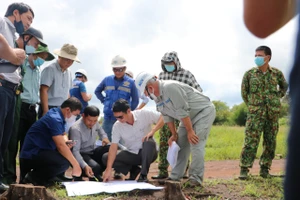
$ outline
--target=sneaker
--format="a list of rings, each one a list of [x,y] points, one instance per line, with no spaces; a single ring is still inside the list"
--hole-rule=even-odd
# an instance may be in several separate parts
[[[244,180],[248,178],[248,174],[249,170],[248,168],[242,167],[240,171],[240,174],[239,179]]]
[[[184,184],[183,182],[183,187],[186,188],[193,188],[198,187],[202,188],[203,187],[201,183],[193,179],[191,179],[187,180]]]
[[[152,176],[151,178],[154,179],[164,179],[168,178],[168,175],[159,174],[159,175]]]
[[[259,173],[262,178],[271,178],[271,175],[269,173],[269,169],[265,167],[261,167],[260,172]]]

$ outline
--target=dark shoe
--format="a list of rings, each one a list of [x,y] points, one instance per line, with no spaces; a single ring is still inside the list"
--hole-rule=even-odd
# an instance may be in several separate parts
[[[139,179],[138,178],[137,182],[148,182],[147,175],[140,174]]]
[[[273,177],[269,174],[269,170],[270,169],[263,167],[261,168],[259,173],[261,177],[265,178],[269,178]]]
[[[136,178],[139,174],[141,170],[142,169],[138,166],[133,166],[131,170],[130,171],[130,175],[129,179],[125,179],[128,180],[136,180]]]
[[[170,177],[166,178],[167,181],[173,181],[180,182],[180,180],[178,179],[173,179]]]
[[[60,174],[60,175],[55,176],[62,181],[60,182],[69,182],[73,181],[73,178],[65,175],[64,174]]]
[[[9,189],[9,186],[4,184],[5,183],[0,183],[0,192],[1,192],[5,191]]]
[[[168,175],[159,175],[161,174],[150,177],[153,179],[164,179],[168,178]]]
[[[39,185],[36,180],[34,180],[31,173],[33,172],[30,172],[26,174],[24,180],[23,178],[23,183],[28,184],[32,184],[36,186]]]
[[[249,169],[244,167],[241,167],[239,179],[244,180],[248,178]]]

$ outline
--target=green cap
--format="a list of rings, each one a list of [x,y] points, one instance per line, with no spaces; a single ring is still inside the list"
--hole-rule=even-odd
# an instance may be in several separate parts
[[[49,61],[50,61],[54,59],[55,58],[54,55],[49,52],[48,47],[45,47],[41,45],[38,45],[38,47],[35,51],[34,54],[36,54],[46,52],[48,53],[48,57],[44,60]]]

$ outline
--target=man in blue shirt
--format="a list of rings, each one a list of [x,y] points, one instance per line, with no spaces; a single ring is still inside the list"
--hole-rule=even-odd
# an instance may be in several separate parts
[[[139,102],[139,96],[133,79],[125,75],[126,67],[126,59],[118,55],[112,59],[111,67],[113,68],[114,75],[109,76],[105,77],[95,90],[95,94],[104,106],[104,120],[102,126],[104,130],[107,134],[110,141],[111,141],[112,130],[113,124],[117,121],[113,114],[112,110],[112,106],[114,102],[121,98],[127,100],[131,106],[131,110],[135,110]],[[105,92],[105,96],[101,93],[104,91]]]
[[[49,110],[45,116],[32,125],[25,137],[24,143],[20,155],[20,182],[27,183],[31,183],[35,185],[41,185],[48,186],[51,184],[51,180],[58,175],[64,173],[69,167],[71,163],[72,167],[72,175],[77,177],[81,175],[81,167],[74,157],[70,149],[74,143],[67,138],[65,131],[65,120],[78,115],[82,107],[81,103],[76,97],[71,97],[62,103],[61,108],[53,108]]]
[[[88,106],[88,101],[90,101],[92,97],[92,95],[87,93],[86,87],[84,83],[87,82],[88,78],[87,77],[87,73],[84,69],[80,69],[75,72],[75,78],[73,81],[72,87],[70,90],[70,96],[78,98],[81,102],[83,106],[81,112],[82,115],[84,109]],[[80,119],[80,114],[79,117]]]

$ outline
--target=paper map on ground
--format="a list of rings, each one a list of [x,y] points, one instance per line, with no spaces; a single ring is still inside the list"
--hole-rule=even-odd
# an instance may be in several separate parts
[[[135,189],[148,190],[159,190],[164,188],[162,187],[157,187],[151,184],[147,183],[142,183],[135,181],[116,181],[104,182],[82,181],[77,181],[73,182],[63,182],[63,183],[66,187],[67,192],[68,196],[74,196],[87,195],[101,193],[105,192],[106,193],[110,193],[127,192]]]

